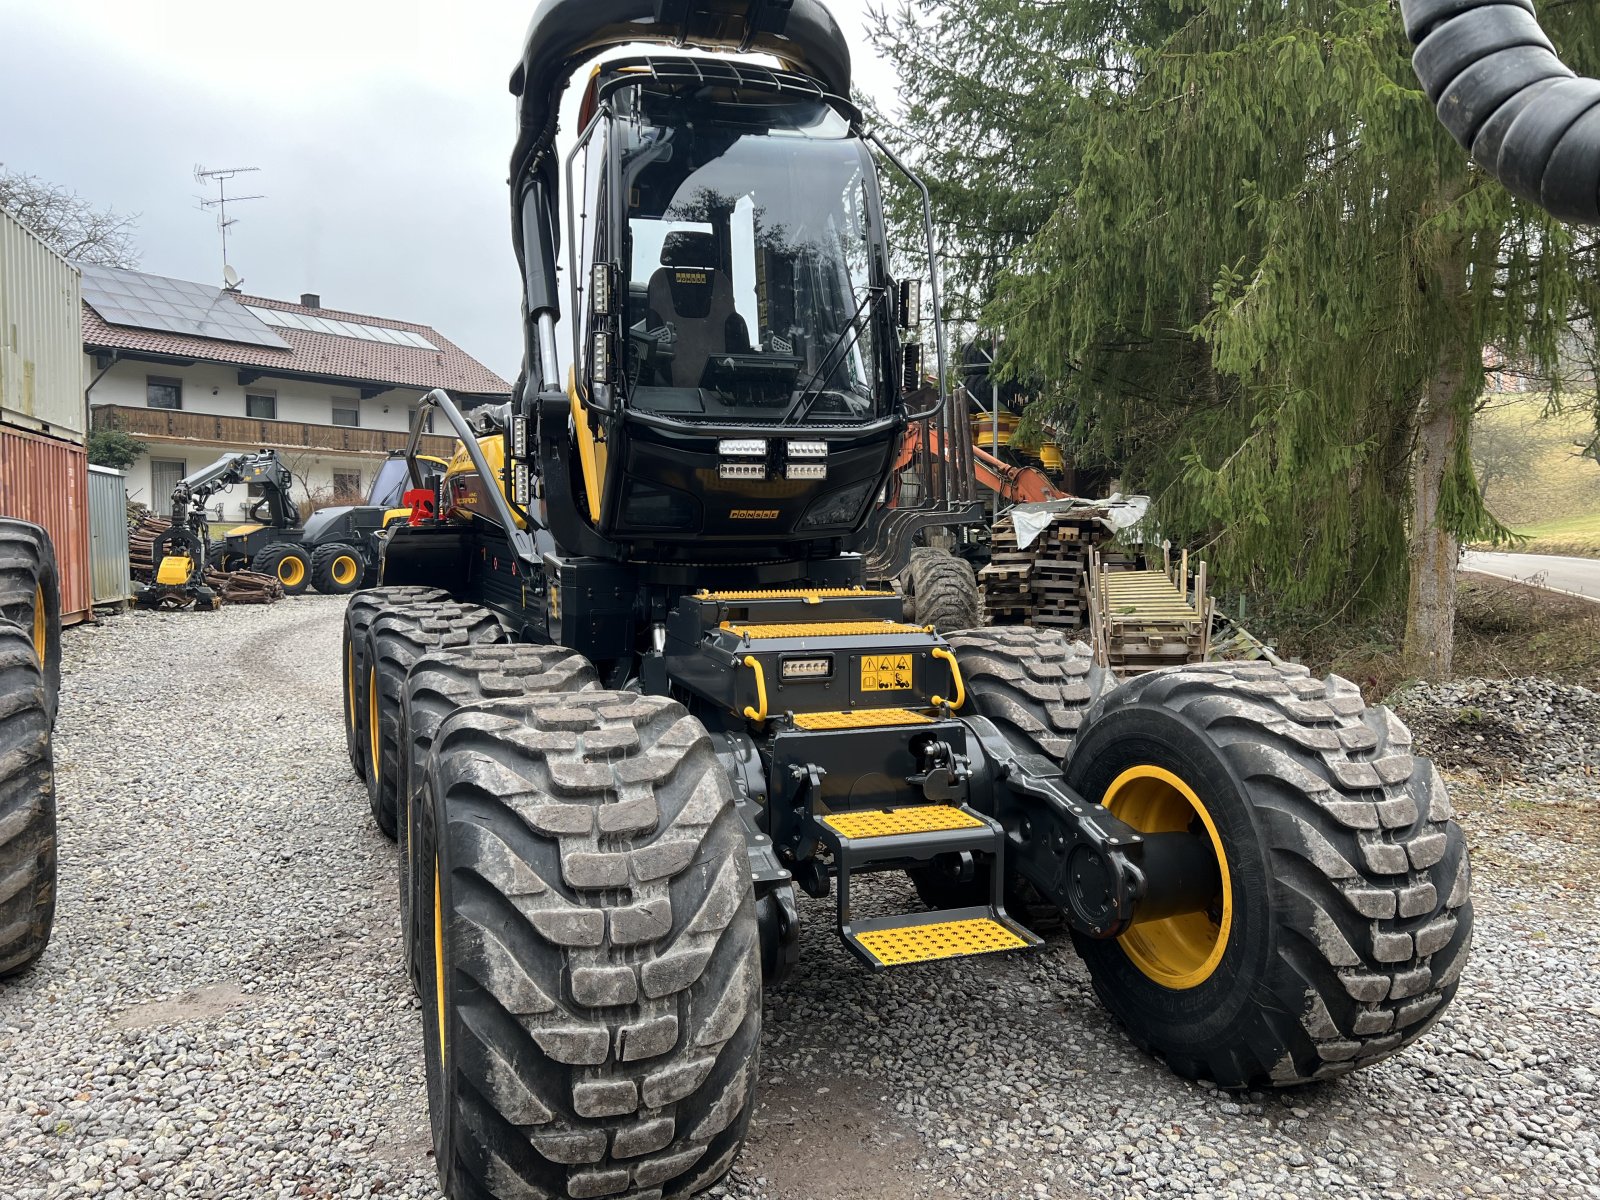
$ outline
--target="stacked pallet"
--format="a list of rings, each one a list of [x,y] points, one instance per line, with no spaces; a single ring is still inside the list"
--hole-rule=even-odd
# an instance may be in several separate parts
[[[1122,678],[1166,667],[1206,661],[1209,655],[1210,603],[1206,595],[1206,566],[1200,562],[1191,592],[1187,552],[1179,562],[1166,561],[1166,569],[1109,571],[1096,552],[1090,552],[1090,606],[1091,638],[1098,662]]]
[[[992,562],[978,572],[985,625],[1031,624],[1039,627],[1060,629],[1069,634],[1085,630],[1089,624],[1089,554],[1099,549],[1108,568],[1133,565],[1132,556],[1104,549],[1115,534],[1102,509],[1090,502],[1055,513],[1053,521],[1025,548],[1021,548],[1011,515],[1001,518],[992,531]]]

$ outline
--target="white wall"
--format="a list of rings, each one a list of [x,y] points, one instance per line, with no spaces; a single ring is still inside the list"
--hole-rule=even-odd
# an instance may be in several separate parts
[[[204,363],[189,367],[125,361],[115,363],[92,389],[90,403],[146,407],[147,377],[175,378],[183,381],[182,409],[189,412],[238,417],[245,417],[245,394],[276,392],[278,420],[331,426],[333,404],[360,407],[360,428],[394,431],[408,431],[413,410],[426,391],[415,389],[394,389],[363,401],[356,390],[266,376],[246,388],[238,384],[239,367]],[[93,381],[98,373],[92,358],[86,357],[86,381]]]
[[[182,380],[182,412],[246,418],[246,394],[276,393],[278,420],[331,427],[333,404],[360,409],[360,428],[393,432],[409,431],[414,410],[425,392],[417,389],[393,389],[363,401],[356,390],[266,376],[248,387],[238,384],[239,366],[200,364],[191,367],[126,361],[115,363],[93,387],[90,403],[147,408],[148,377]],[[214,446],[141,440],[149,449],[127,470],[127,496],[165,515],[171,495],[152,496],[150,459],[184,462],[186,473],[195,471],[230,453],[254,450],[252,446]],[[332,491],[334,472],[358,474],[363,495],[384,458],[380,456],[342,456],[322,452],[278,450],[280,457],[296,475],[293,491],[296,504],[303,504],[309,493]],[[213,498],[209,507],[223,506],[222,522],[239,522],[252,502],[243,485]],[[85,356],[86,385],[100,375],[92,357]]]
[[[158,516],[167,517],[171,494],[153,497],[151,491],[151,460],[183,461],[186,473],[192,473],[231,453],[250,448],[167,444],[151,441],[147,454],[140,457],[125,473],[128,499],[150,506]],[[280,459],[294,472],[293,497],[297,505],[304,506],[308,486],[312,493],[332,491],[334,472],[359,474],[362,495],[369,488],[374,474],[384,461],[382,457],[345,457],[279,450]],[[244,519],[246,510],[253,503],[244,485],[213,496],[207,507],[214,514],[218,505],[222,506],[221,522],[236,523]]]

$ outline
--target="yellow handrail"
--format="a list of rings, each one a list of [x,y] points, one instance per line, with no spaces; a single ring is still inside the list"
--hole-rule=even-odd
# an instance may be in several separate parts
[[[768,700],[763,668],[759,660],[753,656],[746,656],[743,660],[743,665],[752,668],[756,676],[759,710],[748,706],[742,711],[745,718],[754,722],[764,722],[768,715]]]
[[[936,707],[947,706],[954,710],[960,709],[965,701],[965,693],[964,682],[956,656],[950,651],[941,647],[935,647],[932,652],[933,657],[948,661],[951,668],[956,696],[952,702],[938,695],[932,696],[932,704]]]

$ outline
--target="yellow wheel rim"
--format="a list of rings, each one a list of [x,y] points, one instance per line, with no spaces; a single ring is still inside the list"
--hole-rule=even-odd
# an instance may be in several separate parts
[[[303,562],[296,556],[287,556],[279,561],[277,572],[278,579],[286,587],[296,587],[303,581],[305,574],[305,568]]]
[[[1118,941],[1131,963],[1152,981],[1174,990],[1192,989],[1212,977],[1228,945],[1232,919],[1231,878],[1226,854],[1214,820],[1192,788],[1176,775],[1160,767],[1146,765],[1132,768],[1120,774],[1107,790],[1103,803],[1114,815],[1142,833],[1197,832],[1204,829],[1218,862],[1221,884],[1220,911],[1184,913],[1155,920],[1137,921]]]
[[[377,673],[375,664],[369,666],[368,679],[367,683],[370,763],[372,778],[381,781],[380,768],[380,738],[378,716],[378,694],[376,677]]]
[[[358,566],[355,560],[346,554],[336,558],[332,565],[331,571],[334,582],[341,586],[347,586],[356,580],[358,572]]]
[[[45,595],[41,584],[36,584],[32,628],[32,640],[41,668],[45,665],[48,646],[48,621],[45,604]]]
[[[433,894],[433,911],[436,1001],[436,1019],[438,1031],[441,1076],[445,1069],[446,1034],[445,1019],[444,944],[439,861],[436,854]]]

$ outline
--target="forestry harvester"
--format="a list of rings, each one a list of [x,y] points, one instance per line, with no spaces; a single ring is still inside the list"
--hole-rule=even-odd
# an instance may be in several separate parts
[[[1423,1035],[1449,1003],[1468,955],[1472,921],[1466,846],[1441,780],[1391,711],[1367,707],[1353,684],[1273,663],[1215,663],[1162,669],[1119,684],[1059,632],[1015,627],[946,634],[904,620],[899,596],[867,587],[863,560],[908,432],[953,410],[918,398],[921,368],[907,352],[916,289],[892,275],[878,172],[906,172],[850,102],[850,58],[840,30],[819,0],[541,0],[513,79],[520,129],[511,167],[514,240],[524,279],[525,368],[510,407],[474,430],[442,391],[425,400],[411,445],[434,409],[462,442],[434,495],[413,460],[411,519],[388,536],[379,588],[351,600],[342,659],[348,748],[381,827],[399,838],[406,963],[422,999],[432,1130],[443,1188],[451,1197],[684,1197],[711,1186],[734,1161],[754,1107],[763,990],[798,964],[799,892],[835,900],[830,923],[865,971],[1033,950],[1032,914],[1059,912],[1104,1001],[1133,1037],[1182,1074],[1237,1088],[1327,1080],[1377,1061]],[[864,875],[907,872],[924,909],[868,917],[857,904]],[[574,78],[583,87],[570,147],[556,148],[561,95]],[[1472,16],[1463,0],[1417,0],[1437,17]],[[602,50],[629,43],[653,47],[592,65]]]

